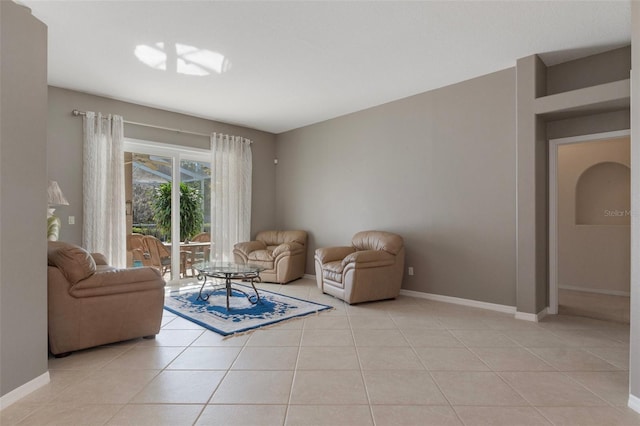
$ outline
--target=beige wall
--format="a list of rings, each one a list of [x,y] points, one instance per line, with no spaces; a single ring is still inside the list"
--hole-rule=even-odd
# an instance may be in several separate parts
[[[548,138],[629,129],[629,110],[621,102],[584,107],[594,101],[589,90],[571,98],[581,109],[565,112],[566,97],[546,97],[553,92],[567,92],[594,84],[607,83],[628,75],[630,47],[547,68],[538,57],[532,56],[518,61],[517,90],[514,70],[508,70],[278,135],[277,214],[279,228],[306,228],[311,234],[307,273],[313,273],[312,255],[315,247],[347,243],[351,234],[357,230],[375,227],[400,232],[408,241],[408,265],[417,270],[414,277],[405,276],[403,287],[408,289],[518,306],[518,312],[536,314],[548,306],[548,194]],[[543,97],[550,113],[537,113]],[[517,200],[517,235],[508,227],[515,222]],[[518,259],[511,265],[517,243]],[[517,180],[515,175],[516,139],[517,143]],[[518,119],[513,110],[517,100]],[[510,275],[517,269],[517,279]]]
[[[630,275],[630,214],[629,196],[630,138],[626,137],[612,140],[561,145],[558,148],[558,204],[557,208],[558,228],[558,284],[560,288],[570,288],[604,292],[612,294],[628,294]],[[578,185],[586,185],[587,173],[595,171],[594,167],[606,167],[602,171],[610,174],[592,183],[605,186],[591,187],[585,194],[587,199],[577,200]],[[609,185],[627,192],[611,191]],[[612,198],[603,201],[599,194]],[[616,174],[616,170],[621,170],[621,175]],[[614,180],[621,177],[622,181]]]
[[[548,121],[546,124],[546,134],[548,139],[554,139],[575,136],[587,135],[622,130],[629,130],[631,127],[631,119],[629,109],[624,109],[596,114],[592,114],[558,120]]]
[[[536,314],[547,307],[548,270],[547,266],[548,248],[546,233],[548,233],[547,218],[547,145],[543,120],[535,114],[535,99],[544,95],[543,87],[546,87],[546,67],[539,57],[534,55],[524,58],[518,59],[516,69],[517,152],[516,158],[517,170],[517,209],[517,230],[516,234],[517,256],[516,300],[517,311],[529,314]]]
[[[623,48],[549,67],[536,55],[518,59],[516,68],[517,76],[517,268],[517,309],[521,317],[542,313],[549,305],[548,225],[548,140],[554,138],[628,129],[629,117],[628,97],[629,49]]]
[[[396,232],[404,237],[407,249],[406,266],[414,266],[415,276],[404,276],[403,288],[418,291],[515,306],[515,69],[507,69],[499,72],[282,134],[278,136],[277,154],[279,161],[276,174],[278,226],[283,229],[304,229],[311,233],[306,272],[314,274],[313,253],[317,247],[349,244],[353,234],[359,230],[378,229]]]
[[[220,132],[252,139],[253,169],[252,208],[252,232],[274,227],[275,223],[275,167],[273,161],[275,154],[275,135],[255,130],[138,105],[60,88],[49,87],[48,118],[48,156],[47,160],[49,177],[59,183],[70,205],[57,208],[56,213],[62,220],[60,239],[78,244],[82,242],[82,118],[73,116],[70,112],[75,109],[122,115],[125,120],[204,133]],[[125,124],[125,137],[208,149],[210,145],[209,138]],[[68,225],[68,218],[75,215],[75,225]]]
[[[9,392],[47,373],[47,303],[46,280],[46,230],[47,182],[46,169],[47,27],[32,16],[29,10],[10,1],[0,1],[0,48],[2,55],[0,70],[0,181],[0,395],[5,396]]]
[[[611,50],[602,54],[589,56],[575,60],[548,67],[546,73],[546,95],[554,94],[597,85],[613,81],[622,80],[629,78],[629,71],[631,68],[631,45],[617,49]],[[605,55],[607,60],[602,60]],[[584,72],[584,70],[589,70],[589,72]]]

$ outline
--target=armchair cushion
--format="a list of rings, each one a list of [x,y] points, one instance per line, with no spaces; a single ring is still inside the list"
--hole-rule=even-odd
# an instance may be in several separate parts
[[[244,254],[248,257],[251,252],[258,250],[266,250],[267,247],[265,243],[261,241],[250,241],[248,242],[243,242],[235,244],[234,249],[238,250]]]
[[[267,249],[262,249],[264,250],[257,250],[250,252],[248,257],[250,261],[261,261],[272,262],[274,258],[273,253],[273,252]]]
[[[59,268],[72,286],[80,281],[89,277],[96,272],[96,263],[93,257],[87,251],[80,247],[67,243],[59,241],[51,241],[48,245],[48,264]]]
[[[295,253],[304,250],[304,247],[300,243],[294,242],[288,242],[279,245],[273,249],[273,256],[276,257],[283,254],[290,253]]]
[[[277,246],[283,243],[292,242],[296,242],[302,245],[306,245],[307,235],[306,231],[261,231],[256,236],[256,240],[264,242],[268,246]]]
[[[357,267],[374,267],[392,265],[395,261],[395,256],[385,251],[379,250],[363,250],[361,251],[357,251],[346,256],[342,261],[342,265],[345,266],[350,263],[357,263]]]
[[[343,262],[337,261],[332,261],[334,262],[329,262],[323,265],[323,269],[322,273],[324,278],[329,279],[336,282],[341,284],[342,280],[342,274],[344,270],[344,266]]]
[[[109,269],[100,271],[92,276],[78,283],[69,290],[69,294],[77,298],[101,296],[113,294],[118,294],[157,289],[159,280],[161,280],[160,270],[153,268],[120,269],[111,268]]]
[[[341,260],[350,254],[355,252],[355,247],[340,246],[334,247],[320,248],[316,250],[316,257],[324,264],[329,262]]]
[[[405,246],[401,236],[382,231],[363,231],[355,234],[352,239],[352,245],[358,250],[382,250],[395,255]]]

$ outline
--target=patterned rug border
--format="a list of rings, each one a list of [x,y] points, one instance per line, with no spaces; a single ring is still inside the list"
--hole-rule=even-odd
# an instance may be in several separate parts
[[[164,304],[164,309],[176,315],[203,327],[207,329],[215,332],[226,338],[243,334],[257,330],[257,329],[270,327],[277,324],[299,319],[314,314],[317,316],[320,312],[336,309],[331,306],[297,297],[279,293],[270,290],[258,289],[260,293],[268,293],[316,305],[321,308],[310,312],[299,314],[289,317],[266,322],[257,326],[253,326],[240,329],[230,332],[226,332],[218,329],[197,319],[191,317],[185,314]],[[253,290],[250,286],[240,283],[234,282],[231,284]],[[198,290],[200,284],[186,287],[187,290]],[[178,290],[173,290],[164,297],[169,297]]]

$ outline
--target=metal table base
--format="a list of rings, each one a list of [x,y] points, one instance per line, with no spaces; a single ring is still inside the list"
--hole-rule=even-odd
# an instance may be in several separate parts
[[[217,287],[223,287],[213,281],[214,279],[224,279],[224,287],[226,291],[226,309],[230,310],[229,299],[232,294],[232,290],[236,290],[246,296],[248,301],[252,304],[257,304],[260,299],[259,293],[255,286],[255,281],[260,279],[260,270],[243,271],[227,270],[221,267],[217,269],[213,267],[198,269],[196,265],[198,272],[197,280],[202,281],[197,300],[207,301],[212,293]],[[255,295],[250,294],[236,287],[232,287],[232,280],[238,280],[249,281],[254,291]],[[208,282],[214,287],[211,293],[202,292]],[[212,280],[207,282],[208,277]]]

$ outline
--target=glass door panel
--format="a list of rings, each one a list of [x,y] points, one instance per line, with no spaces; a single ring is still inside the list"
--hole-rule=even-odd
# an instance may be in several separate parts
[[[210,162],[182,159],[180,163],[180,179],[181,183],[180,194],[180,231],[182,243],[181,248],[181,255],[184,259],[184,276],[196,276],[193,265],[199,261],[208,260],[210,252],[211,197],[211,173]]]
[[[127,260],[128,266],[153,266],[161,270],[163,277],[167,280],[177,279],[179,275],[175,274],[171,264],[172,210],[172,158],[168,157],[130,152],[125,152],[125,179],[127,226]]]

